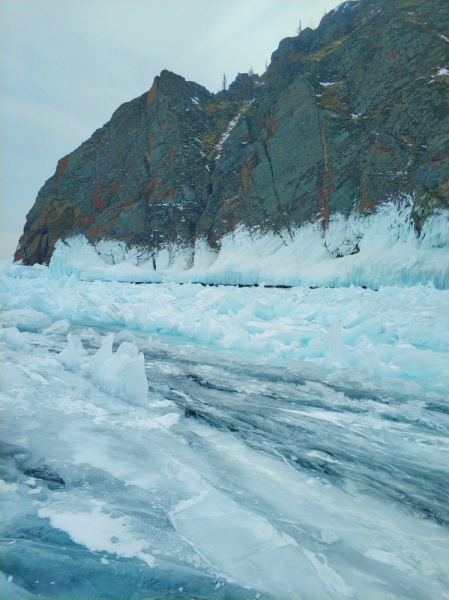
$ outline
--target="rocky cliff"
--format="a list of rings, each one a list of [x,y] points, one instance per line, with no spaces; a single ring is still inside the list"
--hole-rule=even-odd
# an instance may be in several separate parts
[[[319,221],[324,232],[334,214],[373,213],[387,198],[400,202],[405,193],[414,198],[412,214],[417,235],[435,209],[449,205],[449,115],[448,108],[449,52],[448,10],[446,0],[363,0],[343,3],[325,16],[316,30],[304,29],[299,36],[282,40],[264,75],[241,74],[227,90],[214,95],[203,87],[165,70],[157,77],[148,93],[118,108],[110,120],[87,141],[59,161],[54,175],[44,184],[29,215],[14,259],[27,264],[48,263],[57,241],[82,232],[92,244],[104,239],[117,239],[146,250],[148,256],[175,243],[189,250],[200,237],[213,249],[219,249],[223,238],[241,224],[249,231],[272,232],[284,237],[306,222]]]

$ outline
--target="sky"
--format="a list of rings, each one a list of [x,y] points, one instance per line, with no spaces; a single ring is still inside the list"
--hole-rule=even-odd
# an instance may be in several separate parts
[[[230,84],[240,72],[247,72],[252,67],[255,73],[261,74],[281,39],[295,35],[300,19],[303,27],[318,25],[324,13],[341,4],[339,0],[0,0],[0,211],[1,257],[13,254],[23,229],[26,216],[44,182],[54,174],[58,159],[71,152],[107,121],[118,106],[142,94],[150,88],[154,78],[165,68],[216,92],[220,89],[224,72]]]

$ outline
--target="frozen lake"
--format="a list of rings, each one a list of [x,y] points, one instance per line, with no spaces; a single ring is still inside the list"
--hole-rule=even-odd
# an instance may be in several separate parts
[[[22,277],[2,277],[2,590],[2,598],[118,599],[173,598],[273,598],[310,599],[341,598],[447,598],[448,522],[447,398],[448,388],[448,292],[420,285],[408,288],[277,289],[168,284],[141,285],[78,281],[75,276],[52,279],[43,268],[31,279],[29,268]]]

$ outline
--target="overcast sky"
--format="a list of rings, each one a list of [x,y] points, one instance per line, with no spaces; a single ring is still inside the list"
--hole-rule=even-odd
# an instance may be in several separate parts
[[[260,74],[281,39],[293,35],[301,18],[303,28],[312,23],[316,27],[324,14],[339,4],[338,0],[3,0],[0,4],[1,50],[1,119],[0,140],[1,256],[7,256],[14,251],[24,226],[26,214],[31,207],[41,186],[54,173],[58,159],[72,151],[108,120],[119,105],[140,95],[149,89],[155,76],[166,68],[215,92],[220,88],[224,72],[230,84],[239,72],[247,72],[250,67]]]

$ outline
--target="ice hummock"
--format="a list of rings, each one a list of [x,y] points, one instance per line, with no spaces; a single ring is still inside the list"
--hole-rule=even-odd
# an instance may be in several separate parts
[[[31,351],[31,346],[28,341],[28,337],[27,333],[21,332],[14,325],[13,327],[2,327],[0,330],[0,341],[8,345],[16,350],[25,350]]]
[[[91,380],[103,390],[113,395],[117,395],[133,402],[145,402],[147,398],[148,384],[145,371],[143,354],[139,352],[135,344],[126,341],[122,342],[114,354],[113,350],[114,334],[109,335],[103,339],[101,346],[93,356],[89,358],[80,338],[70,333],[67,336],[67,347],[57,355],[57,360],[70,370],[90,372]],[[44,333],[48,334],[48,328]]]
[[[221,240],[219,251],[210,248],[205,239],[199,237],[193,249],[181,243],[161,247],[154,255],[143,249],[129,248],[122,241],[104,240],[93,247],[82,235],[58,242],[48,269],[28,267],[4,262],[3,273],[25,277],[39,277],[43,271],[53,278],[75,275],[78,279],[148,283],[173,281],[178,283],[193,282],[217,285],[261,285],[347,287],[351,285],[362,286],[377,290],[381,286],[409,286],[431,282],[437,289],[447,289],[449,285],[448,211],[438,209],[425,223],[418,238],[411,219],[412,198],[404,198],[401,204],[391,201],[379,206],[376,212],[363,215],[353,212],[347,217],[341,214],[332,215],[326,232],[318,223],[309,223],[298,229],[278,233],[247,229],[241,225]]]
[[[81,341],[72,331],[74,323],[149,336],[173,336],[218,352],[237,352],[249,357],[298,362],[323,372],[350,369],[362,369],[366,380],[412,382],[436,391],[447,391],[447,290],[437,290],[433,284],[404,287],[382,287],[377,291],[353,287],[311,289],[302,287],[287,289],[266,288],[206,287],[199,284],[160,283],[140,286],[116,282],[89,282],[78,280],[74,274],[55,279],[2,276],[3,338],[13,348],[28,343],[30,332],[40,333],[47,338],[68,339],[67,346],[60,355],[60,361],[74,371],[81,369],[87,360],[93,362],[106,390],[117,389],[126,394],[126,386],[113,382],[113,375],[107,376],[106,371],[125,374],[134,367],[143,373],[142,360],[129,345],[111,355],[111,339],[106,338],[105,345],[96,358],[86,354]],[[117,341],[136,344],[136,340],[121,334]],[[139,390],[144,386],[144,376],[140,377]],[[144,397],[144,392],[136,392],[136,397]],[[31,306],[41,306],[39,312]]]
[[[111,352],[114,336],[112,333],[104,339],[100,348],[90,361],[91,379],[105,391],[114,395],[120,395],[135,402],[146,402],[148,389],[148,382],[145,374],[144,359],[143,355],[134,344],[126,341],[122,342],[115,353]]]
[[[58,355],[57,359],[66,367],[74,370],[79,369],[83,366],[87,354],[83,347],[81,340],[70,333],[67,335],[67,347]]]

